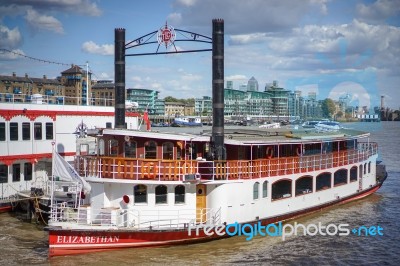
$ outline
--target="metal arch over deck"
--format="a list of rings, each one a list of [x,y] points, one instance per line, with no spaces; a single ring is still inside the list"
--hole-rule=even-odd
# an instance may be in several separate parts
[[[125,56],[132,56],[166,54],[212,51],[212,82],[213,114],[212,135],[210,140],[211,144],[210,152],[207,156],[209,160],[224,160],[226,157],[226,151],[224,145],[224,21],[221,19],[213,19],[212,24],[212,38],[196,33],[184,30],[174,29],[166,24],[157,31],[152,32],[127,43],[125,41],[125,28],[115,28],[115,116],[115,128],[123,129],[126,128],[125,121]],[[212,49],[203,49],[178,51],[174,43],[176,41],[183,41],[207,43],[212,44]],[[155,53],[126,54],[126,50],[136,47],[155,43],[159,43]],[[165,47],[173,46],[175,51],[158,52],[159,48],[161,44],[165,44]],[[187,38],[184,39],[176,39],[175,31]],[[157,42],[151,39],[157,34]]]
[[[158,43],[156,52],[150,53],[143,53],[127,54],[124,56],[139,56],[148,55],[167,54],[186,53],[197,52],[201,52],[212,51],[212,48],[206,49],[186,50],[182,51],[178,51],[174,43],[175,42],[194,42],[207,43],[212,44],[212,38],[208,37],[204,35],[184,30],[174,29],[175,32],[181,33],[182,37],[186,37],[183,39],[176,39],[170,44],[174,46],[175,51],[158,52],[161,45],[160,41],[151,41],[159,31],[159,30],[151,32],[152,33],[147,34],[127,43],[125,46],[125,50],[145,45],[154,44]],[[188,36],[184,34],[190,34]]]

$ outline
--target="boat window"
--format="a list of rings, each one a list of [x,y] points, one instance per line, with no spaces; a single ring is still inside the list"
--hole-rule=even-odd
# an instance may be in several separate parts
[[[131,140],[127,141],[125,141],[125,157],[132,158],[136,158],[136,154],[137,144],[135,141]]]
[[[174,146],[172,142],[166,142],[162,144],[162,147],[163,155],[162,159],[168,160],[172,160],[174,159],[173,154],[173,150]]]
[[[157,143],[154,141],[147,141],[145,144],[145,158],[148,159],[157,159]]]
[[[244,158],[245,154],[244,156],[245,150],[245,146],[239,146],[238,153],[238,160],[242,160],[246,158]]]
[[[348,169],[340,169],[334,173],[334,186],[342,185],[347,184]]]
[[[158,204],[163,204],[167,203],[167,187],[164,185],[158,185],[155,189],[155,198],[156,196],[155,203]]]
[[[99,145],[98,150],[99,148],[99,154],[100,156],[104,156],[105,154],[105,144],[104,139],[99,139]]]
[[[305,194],[310,193],[312,193],[313,187],[313,177],[311,176],[302,176],[296,180],[296,184],[295,193],[296,196]]]
[[[6,165],[0,165],[0,183],[7,183],[8,181],[8,166]]]
[[[52,140],[53,138],[53,123],[51,122],[47,122],[45,126],[46,126],[46,130],[45,134],[46,136],[46,140]]]
[[[22,123],[22,139],[25,140],[30,140],[31,137],[30,136],[31,133],[30,128],[30,122],[26,122]]]
[[[268,181],[264,181],[263,183],[263,187],[262,189],[263,193],[262,197],[264,198],[268,196]]]
[[[363,176],[363,167],[362,163],[359,167],[359,178],[362,178]]]
[[[368,173],[371,173],[371,162],[369,162],[368,165]]]
[[[272,200],[282,199],[286,198],[290,198],[292,195],[292,182],[291,180],[283,179],[285,180],[280,180],[272,184]]]
[[[6,126],[4,122],[1,122],[0,125],[0,141],[5,141],[6,137],[6,130],[5,126]]]
[[[357,175],[358,171],[357,166],[353,166],[350,170],[350,182],[357,181]]]
[[[13,164],[12,168],[12,172],[13,182],[18,182],[20,181],[21,169],[19,162],[18,164]]]
[[[185,187],[183,185],[179,185],[175,187],[175,204],[185,203]]]
[[[367,174],[367,163],[365,163],[364,166],[364,175]]]
[[[34,125],[34,136],[35,140],[41,140],[42,138],[42,123],[38,122],[35,122]]]
[[[177,153],[176,158],[177,160],[181,160],[182,158],[182,149],[178,144],[177,149]]]
[[[259,182],[255,182],[257,183],[254,183],[253,188],[253,198],[254,200],[259,198]]]
[[[10,140],[18,140],[18,123],[14,122],[11,122],[10,125]]]
[[[147,203],[147,187],[144,185],[138,185],[134,186],[134,203]]]
[[[116,139],[113,139],[109,140],[109,155],[112,156],[117,156],[118,154],[118,141]]]
[[[316,178],[316,191],[318,191],[331,188],[331,178],[332,174],[327,172],[319,174]]]
[[[25,163],[24,166],[24,180],[29,181],[27,180],[32,180],[32,163]]]

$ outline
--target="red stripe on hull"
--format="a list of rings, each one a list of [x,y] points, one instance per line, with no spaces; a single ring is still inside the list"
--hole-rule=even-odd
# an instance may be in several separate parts
[[[227,237],[227,235],[223,236],[219,236],[215,234],[211,236],[206,236],[202,230],[198,236],[193,232],[189,237],[188,230],[162,231],[125,231],[117,230],[113,231],[107,230],[102,231],[96,230],[66,230],[53,228],[49,228],[49,256],[56,256],[88,253],[125,248],[150,247],[196,243],[210,241],[216,239]],[[291,219],[318,211],[334,205],[346,203],[363,198],[375,192],[380,188],[380,184],[359,193],[318,206],[309,208],[303,210],[265,219],[259,221],[263,225],[274,223]]]
[[[12,210],[12,206],[11,205],[9,206],[0,206],[0,213],[7,212],[11,211]]]

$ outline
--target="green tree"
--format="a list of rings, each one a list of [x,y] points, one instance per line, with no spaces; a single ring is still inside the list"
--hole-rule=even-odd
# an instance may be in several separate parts
[[[329,98],[326,98],[322,103],[322,107],[321,105],[323,116],[326,117],[332,118],[332,117],[335,113],[336,108],[335,104],[333,100]]]
[[[178,99],[171,96],[168,96],[164,98],[164,101],[167,102],[178,102],[179,100]]]

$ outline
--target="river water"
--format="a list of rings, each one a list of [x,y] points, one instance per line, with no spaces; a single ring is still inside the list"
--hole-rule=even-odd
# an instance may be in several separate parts
[[[380,157],[386,164],[389,176],[381,189],[376,193],[364,199],[340,206],[331,208],[296,220],[296,222],[304,224],[337,224],[344,223],[349,224],[351,228],[362,226],[382,226],[384,235],[370,236],[360,236],[352,234],[345,236],[306,236],[302,235],[290,237],[284,241],[279,237],[257,237],[250,241],[246,241],[245,237],[235,237],[201,244],[156,248],[129,249],[107,252],[71,256],[48,258],[47,239],[47,233],[43,231],[41,226],[31,223],[22,222],[13,214],[0,214],[0,265],[129,265],[138,264],[153,265],[164,264],[185,265],[189,264],[206,265],[212,264],[223,265],[227,264],[264,265],[274,264],[279,265],[295,264],[300,265],[330,265],[334,264],[359,265],[397,265],[400,258],[400,164],[399,160],[400,150],[400,122],[384,122],[380,123],[354,123],[350,127],[371,130],[371,140],[379,143]]]

